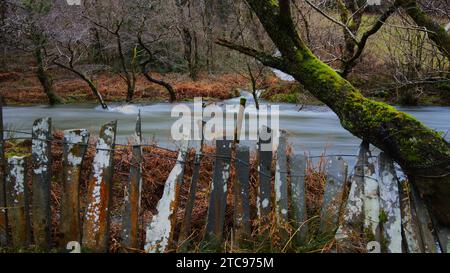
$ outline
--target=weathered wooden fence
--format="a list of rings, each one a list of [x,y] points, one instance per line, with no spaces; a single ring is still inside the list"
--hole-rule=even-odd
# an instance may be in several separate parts
[[[274,152],[258,149],[257,192],[257,217],[264,219],[273,213],[280,229],[287,223],[292,223],[296,231],[289,240],[301,245],[308,245],[311,218],[318,218],[319,232],[333,235],[336,241],[337,250],[351,251],[354,239],[379,245],[384,253],[448,251],[447,234],[445,230],[434,228],[428,211],[411,185],[399,182],[393,161],[384,153],[374,157],[367,143],[362,143],[355,168],[350,169],[344,158],[337,156],[326,157],[326,181],[320,215],[308,215],[306,200],[307,167],[311,158],[301,154],[287,152],[287,133],[282,131],[271,135],[279,137]],[[84,219],[80,219],[80,191],[79,186],[84,158],[88,146],[89,132],[84,129],[64,131],[63,150],[63,167],[60,221],[58,228],[60,235],[60,242],[52,242],[50,232],[52,228],[50,191],[51,175],[51,118],[42,118],[35,122],[31,133],[32,139],[31,160],[27,159],[28,155],[5,155],[5,140],[1,137],[0,159],[3,164],[0,192],[0,242],[2,246],[23,247],[33,245],[46,250],[59,244],[62,250],[79,242],[85,250],[107,253],[109,247],[112,189],[113,161],[117,123],[111,122],[101,127],[88,186]],[[203,240],[217,247],[224,241],[224,233],[233,234],[236,245],[251,236],[250,189],[250,148],[228,140],[216,140],[216,154],[207,155],[215,158],[214,169],[210,186],[209,203]],[[144,251],[149,252],[188,251],[191,230],[192,212],[198,186],[201,160],[203,156],[203,141],[195,143],[196,153],[193,162],[193,174],[189,181],[183,181],[189,144],[184,140],[178,153],[175,166],[167,178],[162,197],[157,205],[157,212],[146,228]],[[141,208],[142,175],[142,146],[141,119],[139,114],[132,146],[132,158],[128,183],[126,187],[122,217],[122,245],[124,249],[139,249],[139,231]],[[180,203],[180,190],[183,183],[189,183],[190,187],[186,202],[183,220],[178,224],[177,215]],[[227,198],[230,194],[233,201],[233,230],[225,230]],[[259,145],[271,143],[272,140],[260,140]],[[32,172],[27,172],[27,164],[30,160]],[[31,180],[31,192],[27,187]]]

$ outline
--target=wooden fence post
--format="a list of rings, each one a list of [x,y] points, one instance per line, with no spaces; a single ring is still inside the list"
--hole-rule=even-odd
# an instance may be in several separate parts
[[[449,242],[450,236],[450,232],[449,228],[438,225],[436,226],[435,224],[435,230],[437,234],[438,239],[440,248],[441,248],[442,253],[449,253],[450,251],[450,240]]]
[[[423,252],[423,244],[421,238],[420,231],[415,211],[413,209],[410,191],[407,182],[402,183],[404,184],[400,184],[400,201],[401,209],[402,223],[403,233],[405,237],[405,241],[406,249],[407,253],[419,253]]]
[[[345,239],[354,235],[358,236],[358,235],[363,233],[364,219],[364,182],[366,162],[370,155],[369,147],[367,143],[363,142],[360,147],[358,159],[354,168],[354,172],[351,178],[351,183],[350,190],[345,207],[344,206],[343,220],[336,234],[336,239],[339,240]]]
[[[213,180],[211,184],[211,188],[207,218],[205,240],[216,246],[221,243],[223,235],[223,228],[225,216],[228,181],[230,177],[231,153],[231,141],[227,140],[216,140],[216,159],[214,169]]]
[[[146,238],[145,251],[154,253],[159,252],[167,252],[173,245],[173,239],[176,222],[176,214],[178,209],[180,188],[182,183],[189,142],[186,138],[182,143],[178,157],[177,162],[168,177],[165,184],[163,196],[159,201],[157,207],[157,214],[153,216],[153,218],[147,229]]]
[[[430,229],[433,225],[428,211],[424,203],[421,199],[417,191],[414,186],[410,184],[412,203],[414,211],[416,212],[417,220],[423,245],[423,252],[428,253],[436,253],[437,251],[436,245],[436,241],[432,232]]]
[[[11,230],[11,238],[12,246],[16,248],[21,247],[26,247],[29,242],[29,212],[26,203],[28,200],[27,193],[28,195],[26,173],[26,156],[15,156],[8,159],[8,170],[6,180],[6,206],[8,209],[8,218]]]
[[[320,218],[320,232],[323,233],[333,232],[337,228],[339,217],[339,213],[343,198],[347,173],[347,164],[342,158],[338,157],[333,157],[328,162],[328,170],[327,179],[323,202],[321,209]]]
[[[294,155],[291,159],[289,163],[290,167],[291,187],[291,202],[293,210],[293,218],[295,222],[297,230],[296,240],[298,244],[302,244],[306,241],[308,232],[307,216],[306,203],[306,192],[305,183],[307,158],[303,155]]]
[[[82,246],[90,251],[99,252],[108,252],[109,248],[109,228],[110,222],[109,211],[111,200],[113,161],[116,134],[117,122],[112,122],[102,126],[96,148],[96,154],[93,161],[93,173],[89,182],[87,194],[87,205],[84,218],[83,229],[83,241]]]
[[[81,171],[83,159],[86,152],[89,138],[89,132],[84,129],[79,129],[77,130],[68,130],[64,131],[63,158],[63,175],[62,184],[61,207],[61,217],[59,230],[60,236],[60,248],[65,249],[67,244],[72,241],[81,242],[80,202],[79,191],[79,187],[81,175]]]
[[[368,239],[380,242],[380,228],[379,224],[380,220],[380,205],[379,190],[378,177],[376,173],[375,167],[375,163],[376,159],[371,154],[368,143],[365,142],[361,145],[366,147],[363,149],[367,152],[363,153],[364,158],[362,159],[364,171],[363,173],[364,185],[363,205],[364,207],[364,230],[366,235],[370,235]]]
[[[134,145],[132,148],[132,156],[130,172],[129,183],[125,190],[125,202],[123,218],[122,231],[122,246],[125,248],[139,249],[138,235],[139,221],[141,197],[142,182],[141,175],[142,156],[141,145]]]
[[[199,121],[202,123],[199,127],[201,128],[202,132],[201,139],[198,143],[198,147],[196,147],[196,151],[195,155],[193,171],[189,192],[188,199],[186,203],[184,216],[180,230],[180,235],[178,239],[178,243],[182,245],[181,246],[182,251],[187,251],[189,244],[188,239],[191,235],[191,229],[192,213],[195,201],[198,188],[198,182],[200,177],[200,173],[201,161],[203,150],[203,120]]]
[[[32,164],[33,169],[32,188],[32,222],[34,238],[36,246],[45,250],[49,249],[51,237],[51,206],[50,190],[51,184],[51,132],[51,118],[44,118],[35,120],[32,131]]]
[[[398,181],[393,161],[383,152],[379,154],[379,175],[380,197],[380,207],[381,211],[380,215],[384,241],[386,241],[387,253],[402,253],[401,215],[399,195]]]
[[[135,141],[136,145],[133,145],[132,150],[132,157],[131,162],[129,184],[125,189],[124,208],[122,228],[122,247],[127,248],[138,249],[139,247],[138,235],[139,225],[139,219],[141,203],[142,177],[141,179],[142,163],[142,152],[141,143],[142,139],[141,130],[141,124],[140,111],[136,122]]]
[[[267,218],[271,210],[271,195],[272,189],[271,185],[272,169],[272,161],[273,151],[268,149],[263,149],[262,147],[272,143],[272,137],[268,140],[262,140],[260,136],[258,144],[259,161],[258,184],[258,193],[257,198],[258,216],[263,219]],[[267,127],[267,133],[271,134],[271,129]]]
[[[5,183],[6,179],[6,169],[5,148],[4,134],[3,113],[3,99],[4,98],[0,97],[0,173],[1,171],[0,178],[0,246],[8,246],[8,233],[7,229],[8,225],[7,217],[6,202],[6,187]]]
[[[286,223],[288,219],[288,195],[287,172],[286,140],[286,132],[281,130],[280,129],[280,134],[278,147],[277,152],[277,158],[275,176],[275,186],[274,184],[275,192],[275,203],[277,219],[278,223],[281,224]]]
[[[250,165],[250,154],[249,147],[239,145],[237,149],[235,165],[236,175],[236,182],[233,186],[234,206],[234,232],[236,244],[244,240],[249,236],[251,232],[250,219],[250,212],[249,191],[250,183],[249,185]]]

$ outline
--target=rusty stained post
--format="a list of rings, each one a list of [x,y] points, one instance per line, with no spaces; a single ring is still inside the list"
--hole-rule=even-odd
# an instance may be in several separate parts
[[[320,214],[320,233],[327,233],[334,232],[337,227],[339,218],[339,214],[344,194],[347,171],[347,164],[342,158],[338,157],[332,157],[328,162],[327,174],[327,178],[324,196]]]
[[[142,181],[141,175],[142,157],[141,145],[133,145],[132,150],[132,156],[129,183],[125,190],[125,202],[122,229],[122,247],[127,248],[135,249],[139,248],[138,234],[141,197]]]
[[[87,194],[87,205],[85,213],[83,227],[82,246],[90,251],[99,252],[108,252],[109,248],[110,209],[112,184],[113,161],[117,124],[116,120],[102,126],[96,148],[96,154],[93,161],[93,172],[89,182]]]
[[[250,188],[249,180],[250,170],[250,154],[249,147],[240,145],[237,147],[236,156],[235,166],[236,172],[236,180],[233,186],[234,202],[234,230],[235,240],[238,244],[249,237],[251,233],[250,212],[250,198],[249,194]]]
[[[291,187],[291,202],[293,210],[293,219],[295,222],[295,226],[297,229],[296,240],[298,244],[302,244],[306,242],[307,237],[308,233],[307,217],[306,202],[306,189],[305,182],[307,162],[307,158],[303,155],[294,155],[291,159],[289,163],[290,167]]]
[[[266,140],[261,138],[261,133],[259,134],[258,149],[259,157],[258,176],[258,184],[257,203],[258,215],[262,220],[268,217],[271,210],[271,196],[272,188],[271,184],[272,170],[272,159],[273,153],[272,149],[267,148],[272,146],[272,137]],[[264,127],[263,130],[267,130],[267,133],[271,135],[272,133],[271,129],[267,127]]]
[[[380,207],[381,211],[380,213],[383,241],[387,242],[386,245],[386,251],[389,253],[402,253],[401,214],[399,194],[398,181],[394,165],[392,159],[382,152],[379,156],[379,176],[380,198]]]
[[[242,214],[244,213],[242,208],[243,204],[241,188],[242,185],[238,177],[239,174],[237,168],[239,166],[237,151],[237,146],[240,142],[242,134],[242,129],[245,112],[246,102],[247,102],[246,98],[241,97],[239,106],[237,116],[234,132],[234,136],[232,144],[231,158],[235,161],[229,163],[234,164],[235,168],[235,172],[231,173],[231,184],[233,189],[234,211],[234,215],[233,219],[234,227],[232,230],[232,235],[234,243],[234,246],[238,247],[240,242],[243,236],[246,231],[242,227],[243,223]],[[245,134],[245,127],[244,129],[244,136]]]
[[[141,175],[142,169],[142,152],[141,143],[142,139],[141,128],[141,122],[140,111],[136,122],[135,143],[132,148],[132,155],[130,171],[129,183],[125,190],[125,199],[122,228],[122,247],[126,249],[138,249],[139,247],[138,233],[139,229],[139,220],[141,204],[142,179]]]
[[[50,248],[51,242],[51,206],[50,208],[51,200],[50,196],[51,186],[51,131],[51,118],[47,118],[37,119],[34,123],[32,131],[32,165],[33,169],[32,186],[32,224],[35,243],[37,247],[46,250]]]
[[[280,133],[277,150],[277,158],[275,174],[275,182],[274,186],[275,190],[275,202],[277,221],[280,224],[286,223],[288,220],[288,194],[287,171],[287,166],[286,143],[287,142],[286,135],[286,131],[280,130]]]
[[[89,132],[85,129],[79,129],[75,130],[68,130],[64,131],[63,156],[63,173],[62,184],[61,207],[61,217],[59,229],[60,239],[60,248],[65,249],[68,243],[72,241],[81,242],[81,230],[80,207],[79,187],[81,176],[82,163],[86,152],[89,138]]]
[[[159,201],[157,207],[157,214],[153,216],[153,218],[150,224],[147,228],[145,250],[146,252],[155,253],[168,252],[173,246],[173,239],[176,222],[176,214],[178,209],[180,189],[182,183],[189,142],[187,137],[185,137],[181,144],[180,150],[178,156],[177,161],[169,176],[166,181],[162,198]]]
[[[6,188],[5,184],[6,176],[6,170],[5,147],[4,135],[3,112],[3,99],[4,98],[0,97],[0,170],[1,174],[0,179],[0,246],[8,246],[8,233],[7,229],[8,225],[7,217],[6,202]]]
[[[8,159],[8,170],[6,178],[6,206],[8,209],[8,218],[11,231],[11,241],[14,248],[26,247],[29,242],[29,212],[26,203],[28,200],[27,194],[28,196],[26,173],[26,156],[14,156]]]
[[[205,241],[210,243],[214,246],[218,246],[221,244],[223,236],[223,230],[226,207],[226,200],[228,189],[228,181],[230,177],[231,153],[231,148],[232,142],[228,140],[216,140],[216,159],[214,169],[213,180],[211,184],[211,189],[209,201],[205,234]]]

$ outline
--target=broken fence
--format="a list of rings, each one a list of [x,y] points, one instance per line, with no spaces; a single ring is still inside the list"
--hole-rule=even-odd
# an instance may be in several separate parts
[[[114,150],[128,148],[115,143],[117,122],[106,123],[100,130],[87,191],[87,206],[81,219],[80,214],[80,196],[79,181],[90,134],[86,129],[64,130],[63,149],[63,167],[60,222],[58,229],[60,235],[59,242],[52,242],[51,236],[52,224],[50,213],[51,153],[52,129],[50,117],[35,121],[31,133],[0,129],[4,132],[30,134],[30,138],[1,138],[0,160],[3,164],[0,192],[0,245],[7,247],[25,247],[33,245],[42,249],[49,249],[57,244],[62,249],[78,241],[84,249],[97,252],[107,252],[109,248],[113,166]],[[384,152],[374,157],[367,143],[362,143],[355,168],[350,170],[346,161],[340,156],[326,156],[326,185],[319,217],[319,233],[333,234],[338,249],[351,251],[352,241],[357,237],[387,253],[448,252],[447,234],[445,230],[431,229],[432,221],[425,206],[411,185],[399,182],[393,162]],[[191,232],[192,212],[198,184],[201,157],[215,157],[203,240],[219,248],[224,240],[224,223],[228,195],[232,195],[233,205],[233,240],[237,246],[251,236],[250,191],[250,148],[232,141],[216,140],[216,154],[203,153],[203,142],[196,143],[196,153],[192,162],[187,161],[188,141],[182,142],[177,158],[169,158],[176,163],[166,181],[162,197],[157,205],[157,212],[146,228],[144,252],[188,251]],[[309,157],[299,154],[287,155],[287,133],[280,131],[278,145],[274,151],[258,151],[257,218],[264,219],[273,212],[281,230],[286,222],[294,223],[296,230],[291,240],[300,245],[308,244],[309,224],[312,216],[307,214],[305,177]],[[140,222],[142,186],[141,166],[143,158],[142,147],[151,146],[142,144],[141,119],[139,114],[131,146],[132,160],[128,184],[126,188],[122,216],[122,246],[124,250],[138,250],[140,246],[138,232]],[[27,155],[5,155],[5,142],[17,139],[32,139],[31,166],[27,166]],[[176,216],[179,208],[181,187],[182,183],[189,183],[190,188],[185,207],[183,220],[179,223]],[[193,164],[193,174],[189,181],[182,181],[186,164]],[[26,167],[32,168],[30,177]],[[181,226],[180,231],[176,232],[177,225]],[[232,167],[236,174],[231,176]],[[28,189],[30,178],[32,187]],[[273,160],[276,166],[272,171]],[[229,192],[231,183],[233,191]]]

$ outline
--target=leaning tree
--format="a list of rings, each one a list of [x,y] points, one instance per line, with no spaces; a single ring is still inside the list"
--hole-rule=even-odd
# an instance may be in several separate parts
[[[400,164],[412,183],[417,188],[433,214],[442,225],[450,226],[450,145],[439,133],[427,127],[411,116],[397,110],[389,105],[371,100],[363,96],[360,91],[338,73],[315,56],[302,39],[298,33],[292,17],[290,0],[245,0],[259,19],[271,39],[281,53],[280,57],[236,44],[226,40],[218,40],[219,44],[253,57],[266,65],[280,70],[291,75],[307,89],[313,95],[333,110],[338,116],[343,127],[356,136],[371,143],[387,153]],[[447,40],[440,27],[421,11],[415,1],[404,0],[399,3],[415,21],[419,25],[431,28],[437,34],[429,36],[444,52],[448,46]]]

